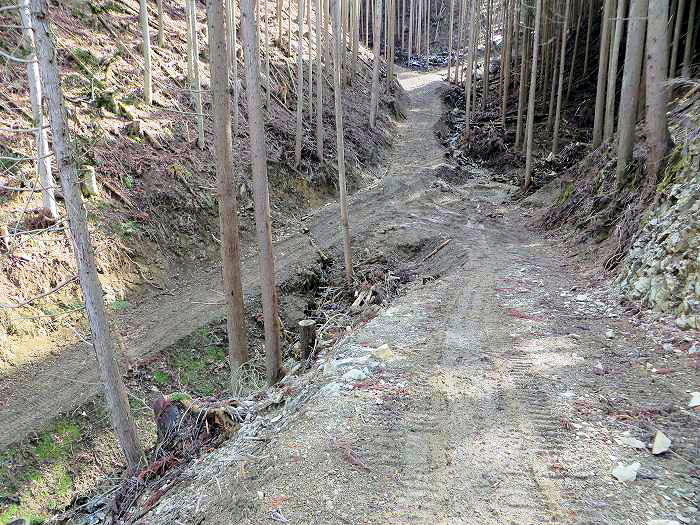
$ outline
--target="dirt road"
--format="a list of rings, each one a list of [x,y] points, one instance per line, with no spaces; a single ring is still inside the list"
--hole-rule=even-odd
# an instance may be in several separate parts
[[[441,238],[451,242],[427,261],[417,260],[418,278],[406,295],[346,339],[310,381],[315,394],[299,411],[291,407],[271,416],[255,453],[228,445],[193,465],[181,484],[146,517],[148,523],[388,523],[493,524],[592,523],[639,524],[654,518],[696,520],[698,481],[693,472],[693,440],[683,436],[698,430],[698,416],[682,408],[687,398],[677,386],[656,379],[629,365],[628,353],[646,343],[625,331],[620,308],[580,278],[551,245],[526,229],[524,211],[505,203],[505,186],[475,179],[458,182],[436,167],[443,153],[431,130],[441,113],[439,75],[403,73],[401,80],[410,93],[412,106],[382,192],[373,194],[375,212],[383,227],[363,233],[363,242],[389,250],[401,243],[434,247]],[[648,442],[657,424],[672,436],[678,456],[657,457],[619,444],[629,434]],[[676,413],[684,424],[634,419],[631,407],[677,400]],[[617,462],[642,462],[639,479],[623,485],[609,474]],[[389,344],[392,351],[368,360],[371,349]],[[354,224],[363,216],[360,210],[350,214]],[[615,328],[614,342],[605,332]]]

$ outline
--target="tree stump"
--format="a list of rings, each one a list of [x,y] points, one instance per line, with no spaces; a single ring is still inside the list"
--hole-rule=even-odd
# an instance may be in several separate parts
[[[310,319],[299,321],[300,335],[300,343],[301,355],[304,360],[308,359],[313,350],[315,342],[315,321]]]

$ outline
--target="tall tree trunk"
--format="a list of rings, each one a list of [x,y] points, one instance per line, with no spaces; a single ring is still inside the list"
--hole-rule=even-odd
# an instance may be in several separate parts
[[[453,41],[453,36],[454,14],[454,0],[449,0],[449,16],[448,39],[448,61],[447,78],[448,82],[451,82],[451,73],[453,58],[452,59]]]
[[[588,0],[589,7],[587,25],[587,29],[584,61],[583,78],[586,78],[588,72],[588,68],[590,47],[590,42],[592,29],[593,11],[594,5],[596,2],[592,0]]]
[[[504,26],[505,38],[505,46],[502,55],[501,67],[502,75],[502,92],[501,115],[501,124],[505,130],[505,116],[509,92],[510,82],[512,38],[511,25],[511,10],[508,10]],[[509,8],[505,3],[504,8]]]
[[[235,13],[235,0],[226,0],[227,18],[227,32],[229,55],[229,62],[232,66],[233,80],[233,129],[232,131],[233,137],[237,137],[239,122],[239,97],[240,93],[238,73],[238,59],[236,51],[237,43],[237,25]]]
[[[297,91],[296,126],[295,149],[295,167],[299,167],[301,160],[303,123],[304,83],[303,72],[304,74],[303,63],[303,49],[304,5],[304,0],[298,0],[298,11],[297,15],[298,33],[297,66],[298,66],[297,75]]]
[[[31,0],[31,15],[35,36],[41,76],[47,104],[56,161],[62,188],[72,242],[78,267],[79,277],[92,334],[92,340],[112,422],[130,471],[134,472],[145,464],[145,457],[136,433],[136,429],[130,410],[125,386],[116,359],[117,346],[111,332],[106,313],[102,289],[98,278],[96,265],[85,213],[79,189],[74,148],[66,118],[64,97],[61,90],[56,51],[49,33],[47,0]]]
[[[336,127],[336,140],[340,193],[341,223],[344,239],[344,251],[346,282],[350,288],[353,283],[352,277],[353,273],[352,265],[351,242],[349,224],[345,170],[344,139],[341,72],[341,39],[336,36],[334,48],[334,92]],[[341,0],[334,0],[333,19],[334,35],[339,35],[341,30]],[[375,8],[375,25],[381,27],[381,0],[375,0],[379,3]],[[372,33],[375,47],[375,58],[378,53],[377,49],[379,41],[379,30],[375,26],[376,31]]]
[[[678,52],[680,45],[680,38],[681,28],[684,21],[685,6],[686,0],[679,0],[675,20],[675,24],[673,42],[670,63],[669,77],[674,78],[677,71],[677,62]]]
[[[194,105],[194,94],[192,90],[194,84],[193,61],[193,47],[191,27],[190,4],[191,0],[185,0],[185,15],[187,31],[186,32],[187,54],[187,84],[190,89],[190,99]]]
[[[487,0],[487,26],[485,46],[485,52],[483,81],[481,107],[482,111],[486,110],[488,96],[489,78],[490,72],[491,50],[492,16],[492,6],[493,0]]]
[[[457,53],[459,56],[463,55],[463,50],[465,21],[467,5],[467,0],[460,0],[460,10],[458,20],[459,29],[457,43]],[[455,84],[460,82],[461,71],[463,66],[461,60],[458,60],[455,66]]]
[[[401,41],[401,49],[405,52],[405,36],[406,14],[406,0],[401,0],[402,11],[401,12],[401,23],[400,28],[401,38],[400,43]]]
[[[559,77],[558,84],[557,103],[555,121],[553,135],[552,153],[556,155],[558,153],[559,143],[559,130],[560,126],[564,77],[564,70],[566,54],[566,44],[568,37],[568,24],[571,0],[566,0],[566,4],[565,11],[560,49]]]
[[[151,54],[148,14],[146,0],[140,0],[140,6],[139,19],[142,33],[143,45],[143,52],[144,62],[143,66],[144,70],[144,100],[148,105],[152,104],[152,77]]]
[[[274,384],[280,378],[281,368],[281,357],[279,336],[278,315],[269,205],[269,193],[267,171],[267,152],[259,82],[259,75],[255,41],[257,32],[255,16],[254,0],[241,0],[241,26],[245,63],[246,94],[248,110],[248,123],[254,187],[256,232],[258,241],[265,338],[266,377],[268,384]]]
[[[190,29],[192,44],[193,74],[193,84],[192,88],[195,105],[195,116],[198,136],[197,141],[197,146],[203,150],[205,141],[202,97],[199,64],[199,48],[197,24],[197,17],[195,0],[189,0],[190,20]]]
[[[539,48],[540,26],[542,7],[542,0],[536,0],[536,11],[533,44],[530,89],[528,106],[527,125],[526,169],[524,183],[524,190],[528,189],[531,183],[534,128],[534,121],[535,105]]]
[[[33,124],[36,129],[35,137],[36,141],[37,159],[36,168],[42,191],[42,201],[44,209],[48,211],[50,217],[57,218],[58,214],[54,191],[55,183],[52,173],[48,142],[42,103],[42,96],[41,81],[38,63],[36,56],[36,46],[29,4],[23,4],[19,9],[23,35],[28,47],[31,51],[30,60],[26,63],[32,111]]]
[[[224,22],[225,15],[222,0],[207,0],[207,12],[212,103],[213,105],[217,182],[219,198],[219,215],[222,243],[221,249],[224,291],[226,300],[226,306],[229,362],[231,369],[231,390],[235,396],[240,390],[240,368],[248,359],[248,341],[241,279],[238,204],[236,194],[237,186],[233,169],[230,96],[228,87],[229,53],[226,40],[227,31]]]
[[[610,20],[612,13],[612,4],[614,0],[605,0],[605,4],[601,29],[599,58],[599,62],[595,108],[593,139],[593,147],[596,148],[602,144],[604,123],[605,95],[607,79],[610,39]]]
[[[316,58],[317,73],[316,78],[316,150],[319,161],[323,162],[323,144],[324,140],[323,117],[323,94],[322,55],[322,47],[321,36],[322,24],[321,7],[322,3],[321,0],[316,0],[316,23],[317,27],[316,34],[316,45],[317,49]]]
[[[647,186],[655,187],[658,174],[662,171],[663,161],[667,154],[670,141],[667,118],[667,88],[665,84],[667,78],[668,64],[668,0],[649,0],[648,22],[646,50],[646,130],[649,153],[647,160]]]
[[[547,130],[551,131],[553,126],[554,114],[556,88],[558,84],[558,61],[552,60],[552,67],[553,71],[551,75],[550,86],[550,97],[548,109]],[[559,52],[560,39],[557,39],[554,28],[553,27],[551,33],[553,41],[555,39],[555,47],[553,55],[558,56]],[[550,39],[543,39],[543,41],[547,41]],[[559,31],[563,31],[563,26]]]
[[[685,47],[684,57],[681,75],[686,78],[690,77],[690,68],[692,57],[692,51],[694,47],[695,17],[697,5],[697,0],[690,0],[690,7],[688,19]]]
[[[520,66],[518,108],[516,126],[515,148],[519,150],[521,142],[522,134],[523,116],[525,112],[525,102],[528,97],[527,87],[528,85],[526,80],[528,72],[528,60],[530,43],[531,39],[527,25],[530,18],[527,10],[525,10],[523,18],[524,30],[524,34],[521,52],[521,59]]]
[[[265,47],[265,108],[269,111],[271,99],[271,85],[270,64],[271,50],[269,34],[270,5],[268,0],[257,0],[263,3],[264,15],[265,23],[261,25],[264,27],[265,35],[264,43]]]
[[[376,115],[378,108],[379,91],[380,87],[379,80],[379,69],[381,57],[380,45],[381,37],[381,32],[382,0],[374,0],[374,14],[373,37],[374,59],[372,73],[372,79],[370,105],[370,112],[369,121],[371,130],[375,128]],[[342,0],[334,0],[339,3]]]
[[[573,80],[574,69],[576,65],[576,59],[578,50],[579,38],[580,31],[584,5],[581,1],[578,6],[578,17],[575,36],[574,42],[574,46],[570,64],[569,69],[569,74],[567,86],[567,90],[566,95],[564,100],[567,101],[569,100],[571,92]]]
[[[627,166],[631,156],[634,142],[641,69],[644,50],[645,27],[648,7],[648,0],[631,0],[626,46],[626,48],[618,122],[618,134],[619,140],[617,152],[618,156],[616,175],[618,186],[623,186],[626,182]]]
[[[616,20],[609,62],[608,77],[604,126],[604,141],[608,142],[612,139],[614,131],[616,90],[617,79],[618,59],[623,32],[624,17],[627,10],[627,0],[618,0]]]
[[[471,99],[473,76],[473,70],[474,58],[477,48],[477,43],[475,38],[476,16],[476,8],[477,0],[471,0],[470,12],[468,22],[469,26],[469,42],[468,55],[465,76],[465,130],[470,130]]]
[[[161,48],[165,47],[164,23],[163,18],[163,3],[162,5],[163,0],[157,0],[158,26],[158,44]]]
[[[414,5],[416,0],[410,0],[409,30],[408,39],[408,49],[407,58],[409,64],[412,56],[413,48],[414,24]]]

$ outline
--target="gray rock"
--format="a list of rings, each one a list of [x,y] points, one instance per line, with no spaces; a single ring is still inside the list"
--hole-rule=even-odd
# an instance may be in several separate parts
[[[613,469],[611,473],[618,481],[622,482],[629,481],[633,481],[636,479],[637,473],[641,466],[640,462],[635,462],[631,464],[626,466],[620,463]]]
[[[656,455],[661,454],[669,450],[671,445],[671,441],[662,431],[657,431],[652,447],[652,454]]]

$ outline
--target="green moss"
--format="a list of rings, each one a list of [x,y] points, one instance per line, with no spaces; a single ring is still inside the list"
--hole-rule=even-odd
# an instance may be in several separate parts
[[[59,460],[65,458],[70,454],[75,443],[80,439],[81,433],[79,427],[74,423],[69,420],[64,419],[56,422],[53,430],[40,435],[37,444],[34,446],[33,453],[39,460]]]
[[[160,385],[164,385],[169,383],[171,379],[171,377],[169,373],[159,370],[157,370],[153,372],[153,378],[156,383]]]
[[[131,306],[129,302],[124,300],[116,300],[111,303],[111,308],[116,311],[122,311],[127,309]]]
[[[565,203],[570,200],[573,195],[574,191],[574,186],[573,182],[567,182],[562,189],[561,193],[558,200],[559,200],[558,204],[560,205]]]

